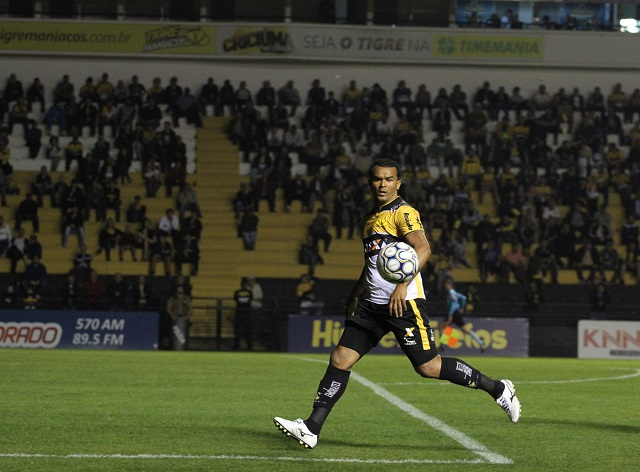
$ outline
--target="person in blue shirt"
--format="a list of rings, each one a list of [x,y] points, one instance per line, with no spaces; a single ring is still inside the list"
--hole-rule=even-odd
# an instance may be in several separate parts
[[[452,280],[449,279],[445,281],[444,286],[448,308],[448,315],[440,331],[444,331],[445,328],[454,324],[458,326],[462,332],[470,336],[479,344],[481,353],[483,353],[485,349],[484,341],[471,329],[470,323],[465,322],[463,316],[467,302],[467,297],[461,293],[457,292],[453,287],[454,285]],[[441,341],[441,350],[443,349],[443,345]]]

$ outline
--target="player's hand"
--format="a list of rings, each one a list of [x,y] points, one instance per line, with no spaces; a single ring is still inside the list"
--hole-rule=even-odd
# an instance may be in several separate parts
[[[389,314],[392,316],[397,318],[402,317],[404,311],[406,311],[406,304],[407,284],[398,284],[394,290],[390,298],[389,303]]]

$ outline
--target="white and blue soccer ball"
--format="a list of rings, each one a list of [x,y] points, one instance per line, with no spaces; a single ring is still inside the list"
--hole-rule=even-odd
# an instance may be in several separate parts
[[[377,264],[378,271],[383,278],[388,281],[395,284],[409,282],[416,276],[419,265],[418,256],[415,250],[409,245],[403,242],[394,242],[385,246],[378,255]]]

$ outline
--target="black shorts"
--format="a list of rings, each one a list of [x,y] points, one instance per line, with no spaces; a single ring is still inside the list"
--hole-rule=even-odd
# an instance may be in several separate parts
[[[389,332],[393,333],[400,347],[415,367],[430,361],[437,355],[435,339],[426,314],[426,300],[422,299],[407,300],[407,308],[404,312],[402,317],[397,318],[390,315],[388,305],[380,305],[369,302],[360,302],[357,307],[353,316],[346,320],[344,332],[338,345],[354,350],[363,356],[379,343],[382,338]]]

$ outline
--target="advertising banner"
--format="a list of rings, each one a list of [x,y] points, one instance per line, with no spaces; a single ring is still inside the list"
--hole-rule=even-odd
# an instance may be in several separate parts
[[[468,320],[479,337],[484,341],[486,349],[484,355],[511,357],[528,357],[529,351],[529,320],[524,318],[474,318]],[[326,316],[318,317],[295,315],[290,315],[288,329],[288,351],[303,353],[329,353],[337,344],[344,329],[344,317],[330,317]],[[480,353],[477,344],[468,336],[455,328],[452,337],[458,337],[459,342],[450,344],[445,348],[448,355],[476,355]],[[372,352],[379,354],[401,354],[402,352],[393,334],[387,334]],[[441,334],[439,330],[434,329],[437,343]]]
[[[578,358],[617,359],[640,359],[640,322],[624,321],[602,321],[580,320],[578,324]]]
[[[158,54],[175,54],[188,56],[199,55],[207,55],[212,56],[215,52],[215,27],[196,24],[131,24],[120,22],[26,21],[4,21],[0,27],[0,51],[50,53],[127,54],[153,55]]]
[[[35,310],[2,310],[0,314],[0,347],[35,348],[96,349],[115,349],[154,350],[158,348],[159,315],[155,312],[115,312]]]

